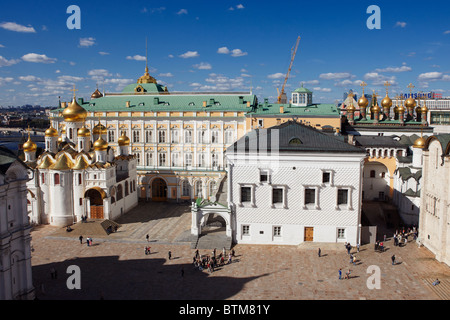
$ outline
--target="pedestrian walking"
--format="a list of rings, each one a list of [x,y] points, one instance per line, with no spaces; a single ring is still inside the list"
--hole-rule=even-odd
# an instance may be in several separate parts
[[[82,244],[83,237],[81,234],[79,237],[80,244]]]
[[[353,256],[353,265],[356,265],[356,256]]]
[[[339,279],[340,281],[342,278],[342,271],[341,267],[338,271]]]
[[[318,252],[318,256],[320,259],[321,255],[321,250],[319,247]]]
[[[349,268],[347,272],[346,271],[345,279],[350,279],[351,270]]]
[[[392,265],[395,265],[395,258],[396,260],[395,255],[392,255],[391,259],[392,261]]]
[[[360,250],[360,245],[358,242],[357,247],[357,251],[359,254]]]
[[[147,233],[146,238],[147,242],[149,242],[149,235]]]
[[[168,253],[168,257],[170,261],[171,259],[171,257],[172,255],[170,250]]]

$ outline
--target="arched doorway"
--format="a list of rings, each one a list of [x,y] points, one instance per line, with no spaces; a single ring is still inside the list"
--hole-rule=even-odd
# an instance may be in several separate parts
[[[392,197],[391,186],[391,180],[392,178],[388,169],[385,164],[375,161],[370,162],[366,162],[364,166],[363,181],[363,200],[370,201],[386,201],[390,197]]]
[[[160,178],[157,178],[153,180],[152,185],[152,201],[167,201],[167,184],[164,180]]]
[[[100,188],[93,188],[88,190],[85,194],[85,198],[89,198],[90,202],[90,218],[93,219],[104,219],[104,214],[103,199],[106,198],[106,193]]]

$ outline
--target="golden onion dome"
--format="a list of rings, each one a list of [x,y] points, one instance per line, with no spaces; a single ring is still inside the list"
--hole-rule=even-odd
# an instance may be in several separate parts
[[[54,129],[51,125],[50,128],[48,128],[45,132],[45,136],[48,137],[56,137],[58,136],[58,132],[55,128]]]
[[[70,103],[68,107],[66,107],[62,113],[63,116],[66,122],[80,122],[84,121],[87,117],[87,111],[77,103],[76,98],[74,97],[72,102]]]
[[[57,141],[58,143],[62,143],[64,141],[62,137],[60,136]]]
[[[376,104],[371,108],[371,112],[374,113],[379,113],[381,110],[378,104]]]
[[[426,140],[422,137],[421,137],[417,139],[416,140],[413,145],[414,148],[424,148],[425,146]]]
[[[386,97],[381,101],[381,105],[382,107],[388,109],[386,108],[391,108],[393,103],[391,99],[386,94]]]
[[[428,108],[426,106],[425,104],[423,107],[422,106],[420,111],[423,115],[424,114],[428,113]]]
[[[88,137],[90,136],[90,132],[89,129],[88,129],[84,126],[77,131],[77,135],[80,137]]]
[[[23,145],[23,151],[26,152],[33,152],[37,150],[37,144],[32,141],[30,136],[29,134],[28,139]]]
[[[95,92],[91,95],[91,99],[97,99],[103,97],[103,95],[98,89],[98,87]]]
[[[40,169],[47,169],[54,164],[54,161],[48,156],[46,156],[43,161],[39,164],[37,168]]]
[[[121,136],[119,137],[118,142],[119,146],[126,146],[130,145],[130,140],[125,134],[125,132],[122,132]]]
[[[95,141],[93,146],[95,151],[103,151],[107,150],[108,146],[108,143],[100,137],[100,138]]]
[[[346,107],[346,111],[350,113],[354,113],[356,110],[356,109],[352,103],[350,105]]]
[[[360,108],[366,108],[368,106],[369,102],[367,98],[363,95],[363,97],[362,95],[358,101],[358,104]]]
[[[101,134],[99,135],[107,134],[107,128],[99,122],[96,126],[94,126],[93,130],[93,134],[97,135]]]
[[[411,109],[415,107],[416,106],[416,102],[414,98],[411,97],[405,100],[405,106],[407,109]]]
[[[397,111],[399,112],[397,113],[404,113],[405,112],[405,108],[401,103],[398,107]]]

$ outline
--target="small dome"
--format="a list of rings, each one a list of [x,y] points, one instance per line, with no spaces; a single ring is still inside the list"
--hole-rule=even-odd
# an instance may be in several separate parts
[[[424,148],[425,146],[426,140],[422,137],[421,137],[417,139],[416,140],[413,145],[414,148]]]
[[[361,96],[359,100],[358,99],[358,104],[360,108],[365,108],[367,107],[369,103],[368,99],[364,96]]]
[[[149,75],[149,72],[148,67],[146,67],[144,75],[138,79],[137,83],[140,84],[152,83],[157,84],[156,79]]]
[[[411,97],[405,100],[405,107],[408,109],[414,108],[416,105],[416,100]]]
[[[381,101],[381,105],[382,107],[388,109],[386,108],[391,108],[393,103],[391,99],[386,95],[386,97]]]
[[[400,113],[404,113],[405,112],[405,108],[401,103],[398,107],[397,112]]]
[[[371,107],[371,112],[374,113],[378,113],[382,110],[381,109],[378,104],[375,104],[375,105]]]
[[[356,110],[356,109],[352,103],[350,105],[346,107],[346,111],[350,113],[354,113]]]
[[[103,97],[103,95],[98,89],[98,87],[95,92],[91,95],[91,99],[97,99]]]
[[[45,132],[45,136],[48,137],[56,137],[58,136],[58,132],[55,128],[54,129],[51,125],[50,128],[48,128]]]
[[[102,135],[107,134],[107,128],[99,122],[96,126],[94,126],[93,130],[93,134],[98,135]]]
[[[426,114],[428,111],[428,109],[425,104],[421,109],[421,111],[419,111],[423,114]]]
[[[88,129],[84,126],[77,131],[77,135],[80,137],[88,137],[90,136],[90,132],[89,129]]]
[[[62,113],[64,118],[66,122],[80,122],[84,121],[87,117],[87,111],[77,103],[76,98],[74,97],[72,102],[70,103],[68,107],[66,107]]]
[[[23,145],[23,151],[26,152],[33,152],[37,150],[37,144],[30,140],[32,139],[31,138],[29,134],[28,139]]]
[[[122,132],[122,135],[119,137],[118,142],[119,146],[126,146],[130,145],[130,140],[125,134],[125,132]]]
[[[100,137],[99,139],[95,141],[93,146],[95,151],[103,151],[107,150],[108,146],[108,143]]]
[[[65,153],[63,153],[56,161],[56,162],[49,167],[49,169],[54,170],[68,170],[72,168],[73,167],[73,163]]]

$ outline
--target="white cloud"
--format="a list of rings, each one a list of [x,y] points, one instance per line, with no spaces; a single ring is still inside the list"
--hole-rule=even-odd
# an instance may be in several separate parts
[[[203,62],[202,62],[199,64],[193,65],[194,68],[201,70],[211,70],[212,68],[211,64]]]
[[[230,52],[230,50],[226,47],[222,47],[218,49],[217,53],[222,54],[229,54]]]
[[[333,90],[329,88],[314,87],[313,90],[313,91],[326,92],[330,92]]]
[[[240,4],[235,7],[238,9],[244,9],[245,7],[241,4]]]
[[[111,53],[105,52],[101,52],[103,51],[99,52],[99,54],[105,56],[105,55],[109,55]]]
[[[345,79],[349,79],[354,77],[355,76],[349,73],[324,73],[319,76],[319,78],[327,80],[336,80]]]
[[[89,47],[94,45],[96,39],[92,37],[87,37],[89,38],[80,38],[79,45],[81,47]]]
[[[19,80],[23,81],[32,82],[37,82],[41,81],[41,79],[35,76],[29,75],[27,76],[21,76],[20,75]]]
[[[126,59],[129,60],[142,61],[146,61],[146,57],[144,56],[139,55],[135,55],[133,56],[127,56]]]
[[[391,85],[395,85],[397,84],[395,76],[388,77],[380,74],[376,72],[372,72],[370,73],[366,73],[364,77],[364,79],[368,81],[372,81],[372,85],[384,85],[384,84],[387,80]]]
[[[20,62],[19,60],[13,59],[9,60],[1,56],[0,57],[0,67],[9,66],[16,64]]]
[[[0,77],[0,86],[6,83],[11,82],[14,80],[12,77],[5,77],[7,78]]]
[[[406,27],[407,23],[405,22],[398,21],[397,23],[396,21],[395,27],[399,27],[404,28]]]
[[[118,91],[122,90],[125,86],[129,85],[129,84],[134,82],[134,80],[130,79],[121,79],[116,78],[112,79],[107,79],[103,82],[106,84],[109,84],[116,85],[115,90]]]
[[[4,23],[0,23],[0,28],[16,32],[29,33],[36,33],[36,31],[33,27],[29,26],[28,27],[21,25],[18,24],[14,22],[2,22]]]
[[[235,78],[231,78],[213,73],[209,74],[209,78],[205,79],[208,85],[202,85],[198,83],[189,84],[197,90],[208,91],[229,91],[237,89],[241,89],[245,86],[244,78],[240,77]]]
[[[30,53],[23,56],[22,59],[23,60],[27,62],[40,63],[49,64],[54,63],[58,60],[57,59],[48,57],[44,54],[43,54]]]
[[[231,56],[235,57],[239,57],[248,55],[248,53],[246,52],[244,52],[240,49],[233,49],[232,52]]]
[[[440,72],[429,72],[427,73],[423,73],[418,76],[418,80],[422,82],[424,81],[428,82],[429,81],[450,81],[450,76],[448,75],[446,75]]]
[[[91,78],[92,80],[99,81],[103,81],[106,77],[110,77],[113,75],[107,71],[109,70],[103,69],[93,69],[88,72],[88,74]]]
[[[0,43],[0,48],[4,48],[5,46],[1,44]]]
[[[394,73],[407,72],[412,70],[412,68],[404,65],[401,67],[389,67],[382,69],[377,69],[374,71],[379,72],[389,72]]]
[[[177,14],[177,15],[188,14],[188,11],[186,9],[182,9],[178,11]]]
[[[59,76],[58,79],[65,82],[78,82],[83,80],[85,79],[81,77],[71,76]]]
[[[58,74],[62,72],[60,70],[56,70],[56,71],[54,72]]]
[[[170,54],[167,56],[170,58],[174,58],[174,55]]]
[[[167,73],[161,73],[160,72],[159,77],[173,77],[173,74],[169,72]]]
[[[270,79],[281,79],[286,77],[286,74],[282,73],[277,73],[273,74],[266,76]]]
[[[197,51],[187,51],[186,53],[179,55],[179,57],[187,59],[185,58],[194,58],[199,57],[199,55]]]
[[[318,80],[310,80],[309,81],[305,81],[302,83],[306,84],[317,85],[321,82]]]
[[[450,30],[448,30],[443,33],[444,35],[449,34],[450,34]]]

